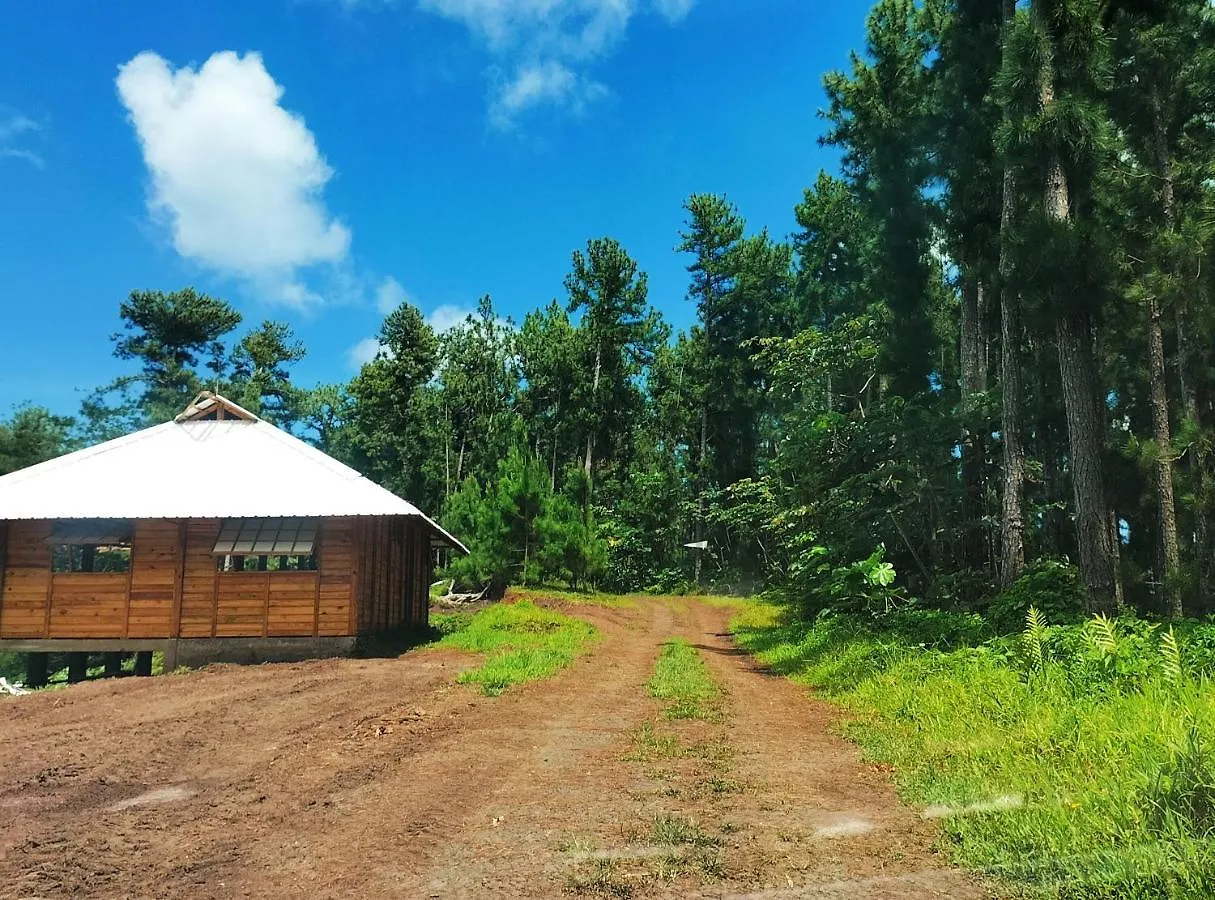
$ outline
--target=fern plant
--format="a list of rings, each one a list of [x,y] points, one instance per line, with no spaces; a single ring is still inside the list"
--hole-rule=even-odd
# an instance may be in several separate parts
[[[1042,615],[1035,606],[1031,605],[1026,613],[1026,626],[1022,636],[1022,641],[1027,667],[1031,674],[1039,672],[1045,667],[1045,645],[1047,630],[1047,623]]]
[[[1180,647],[1172,627],[1171,627],[1161,635],[1159,645],[1163,678],[1168,685],[1176,687],[1182,683],[1184,676]]]
[[[1091,648],[1097,656],[1106,660],[1117,657],[1120,646],[1120,642],[1116,622],[1103,614],[1097,614],[1086,623],[1085,635]]]

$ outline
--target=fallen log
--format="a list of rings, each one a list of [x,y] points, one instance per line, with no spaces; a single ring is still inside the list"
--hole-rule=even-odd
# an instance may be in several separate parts
[[[447,593],[438,598],[438,602],[446,604],[457,605],[469,604],[478,602],[485,598],[488,591],[488,586],[477,593],[458,593],[454,592],[454,579],[450,581]]]
[[[6,693],[15,696],[22,696],[30,693],[30,690],[25,688],[22,684],[10,684],[5,677],[0,677],[0,693]]]

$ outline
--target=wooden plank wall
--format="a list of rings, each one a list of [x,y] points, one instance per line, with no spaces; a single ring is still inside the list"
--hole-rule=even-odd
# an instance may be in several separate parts
[[[47,521],[15,521],[8,524],[3,591],[0,597],[0,638],[33,638],[46,636],[51,579],[50,564],[50,550],[46,542],[51,532],[51,523]]]
[[[355,593],[357,589],[356,560],[356,520],[349,518],[325,519],[321,527],[318,566],[320,576],[316,600],[317,616],[317,635],[322,636],[348,636],[357,633]]]
[[[424,525],[411,517],[361,518],[357,526],[357,567],[359,575],[357,623],[359,634],[405,627],[413,630],[424,628],[428,620],[429,584],[430,578],[429,535]]]
[[[220,519],[188,521],[142,520],[136,523],[131,571],[123,574],[51,573],[50,521],[11,522],[7,524],[0,585],[0,638],[108,638],[334,636],[355,635],[355,519],[326,519],[320,528],[317,572],[219,573],[212,550],[220,528]]]
[[[174,633],[173,623],[181,554],[181,540],[184,523],[172,520],[139,520],[135,527],[130,577],[130,602],[126,620],[126,633],[119,636],[147,638],[171,637]]]
[[[186,527],[186,544],[183,574],[183,585],[179,635],[184,638],[201,638],[214,636],[216,625],[216,563],[212,551],[219,534],[221,523],[219,519],[189,520]]]
[[[48,638],[124,638],[126,607],[129,583],[128,573],[116,574],[67,573],[52,575],[51,600],[47,634]]]

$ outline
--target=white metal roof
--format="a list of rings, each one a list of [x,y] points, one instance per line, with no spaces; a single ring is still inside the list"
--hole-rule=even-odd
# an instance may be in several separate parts
[[[251,416],[249,420],[236,419],[175,421],[159,425],[0,477],[0,520],[43,519],[162,519],[276,517],[411,516],[421,517],[441,541],[467,553],[466,548],[419,509],[310,445],[264,421]]]

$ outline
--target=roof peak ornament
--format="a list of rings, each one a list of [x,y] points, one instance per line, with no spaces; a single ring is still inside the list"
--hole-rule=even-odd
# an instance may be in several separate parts
[[[259,420],[256,415],[215,392],[203,389],[181,414],[175,417],[175,422],[180,423],[193,421],[240,420],[255,422]]]

